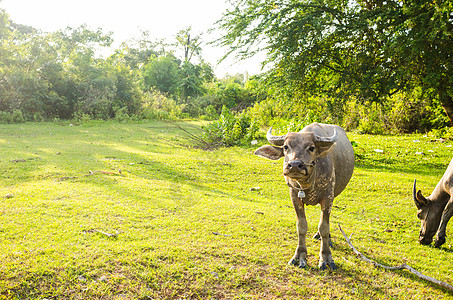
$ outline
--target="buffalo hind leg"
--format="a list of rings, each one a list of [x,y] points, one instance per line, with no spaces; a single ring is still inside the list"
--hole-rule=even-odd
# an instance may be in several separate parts
[[[307,265],[307,260],[306,235],[308,230],[308,226],[305,214],[305,209],[304,205],[300,200],[297,195],[297,191],[291,189],[291,198],[296,212],[297,220],[298,245],[294,255],[288,264],[297,266],[304,269]]]

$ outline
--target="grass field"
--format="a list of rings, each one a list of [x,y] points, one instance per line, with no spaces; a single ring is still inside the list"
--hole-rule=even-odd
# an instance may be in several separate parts
[[[309,268],[303,270],[287,265],[297,244],[295,216],[281,172],[281,161],[274,162],[254,156],[252,147],[236,147],[207,151],[194,148],[185,134],[170,123],[156,122],[134,124],[96,122],[75,126],[65,123],[30,123],[0,126],[0,299],[329,299],[448,299],[453,297],[448,291],[418,278],[406,271],[388,271],[376,268],[356,257],[344,240],[338,228],[338,223],[352,239],[354,246],[366,256],[382,264],[395,265],[406,263],[428,276],[453,284],[453,243],[450,224],[447,230],[447,242],[439,249],[418,244],[419,223],[411,196],[411,189],[414,178],[426,196],[432,191],[452,157],[452,141],[440,142],[421,135],[389,136],[348,135],[356,146],[356,168],[349,186],[335,201],[331,219],[334,259],[339,269],[335,271],[321,271],[317,269],[319,242],[308,239]],[[310,235],[316,233],[319,217],[319,206],[307,208]],[[199,124],[194,121],[179,124],[193,133],[199,132]]]

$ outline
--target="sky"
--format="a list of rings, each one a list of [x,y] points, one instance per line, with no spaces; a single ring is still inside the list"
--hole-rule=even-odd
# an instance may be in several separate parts
[[[105,33],[112,31],[115,42],[114,48],[118,47],[121,42],[140,37],[142,31],[149,31],[151,40],[165,39],[169,42],[176,41],[175,37],[177,32],[191,26],[193,35],[201,35],[202,42],[208,42],[214,39],[213,34],[208,35],[208,29],[215,27],[214,23],[222,17],[222,13],[227,9],[229,4],[224,0],[128,0],[124,1],[112,0],[79,0],[75,1],[55,0],[0,0],[0,8],[4,9],[15,23],[31,26],[46,32],[53,32],[69,26],[75,28],[85,23],[92,30],[102,28]],[[213,66],[216,76],[221,78],[227,74],[233,75],[246,72],[251,76],[261,72],[261,63],[264,59],[264,53],[244,61],[239,61],[232,56],[219,64],[219,60],[227,50],[204,44],[202,48],[202,57]]]

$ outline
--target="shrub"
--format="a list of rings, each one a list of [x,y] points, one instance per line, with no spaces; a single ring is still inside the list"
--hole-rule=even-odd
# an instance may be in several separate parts
[[[4,111],[0,111],[0,122],[1,124],[18,123],[25,122],[25,118],[21,110],[16,109],[11,112]]]
[[[128,114],[128,109],[127,107],[123,107],[121,108],[114,108],[115,115],[115,119],[120,122],[128,122],[133,120],[134,118]]]
[[[427,135],[434,138],[439,139],[447,139],[452,140],[453,138],[453,127],[444,127],[442,128],[434,129],[429,132],[428,133]]]
[[[41,114],[43,113],[37,112],[33,114],[31,118],[31,120],[37,122],[41,122],[45,121],[45,119],[43,115]]]
[[[377,134],[394,133],[407,133],[419,131],[428,131],[437,128],[442,128],[449,125],[448,120],[440,104],[437,99],[430,99],[422,96],[420,92],[414,91],[411,93],[398,93],[394,95],[381,105],[381,104],[365,102],[366,103],[359,103],[355,100],[351,100],[345,103],[344,115],[342,125],[347,130],[356,130],[361,133]]]
[[[206,145],[213,146],[231,146],[243,144],[256,138],[259,128],[255,122],[254,123],[245,111],[239,114],[234,114],[225,106],[224,106],[218,120],[214,121],[208,125],[203,127],[203,131],[202,138]]]
[[[376,103],[371,103],[359,104],[356,100],[352,100],[344,104],[345,110],[343,119],[341,125],[344,129],[349,130],[356,130],[360,133],[367,134],[382,134],[387,133],[388,127],[388,118],[385,113],[384,107]]]
[[[437,99],[430,99],[422,96],[420,92],[415,91],[412,93],[399,93],[395,95],[388,100],[388,105],[390,108],[388,113],[388,117],[392,132],[408,133],[418,131],[428,131],[434,128],[442,128],[450,124],[447,117],[443,110],[441,105]]]
[[[205,110],[205,119],[210,120],[214,120],[218,118],[219,116],[216,111],[213,105],[208,105]]]
[[[358,132],[364,134],[382,134],[386,133],[385,119],[384,116],[380,110],[373,110],[363,109],[368,112],[366,114],[365,112],[359,122],[357,129]]]
[[[5,111],[0,111],[0,122],[1,124],[5,124],[12,123],[12,117],[10,113]]]
[[[86,123],[92,120],[91,116],[87,114],[77,111],[76,111],[73,116],[73,122],[76,123]]]
[[[21,110],[15,109],[11,114],[11,118],[13,123],[18,123],[25,122],[25,118]]]
[[[168,119],[172,119],[177,118],[182,116],[182,110],[183,106],[177,105],[174,100],[168,97],[160,92],[153,89],[148,92],[144,92],[142,96],[143,102],[142,117],[146,119],[162,119],[160,120]]]
[[[187,101],[188,107],[185,108],[185,112],[187,112],[192,116],[199,116],[205,114],[207,119],[211,119],[215,116],[219,116],[224,106],[231,110],[239,112],[253,105],[258,99],[258,94],[253,91],[254,86],[250,86],[243,83],[244,79],[240,80],[238,76],[232,77],[227,77],[219,81],[206,83],[203,87],[204,94]]]

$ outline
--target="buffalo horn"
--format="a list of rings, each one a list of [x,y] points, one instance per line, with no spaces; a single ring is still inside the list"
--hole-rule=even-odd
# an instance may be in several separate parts
[[[314,136],[315,142],[330,143],[332,143],[336,141],[338,136],[336,129],[334,129],[334,132],[332,136],[330,137],[321,137],[316,135]]]
[[[419,207],[419,203],[416,197],[416,180],[415,178],[413,185],[413,198],[415,203],[417,207]]]
[[[414,180],[413,189],[413,197],[415,204],[418,207],[416,208],[420,208],[427,205],[428,204],[428,200],[423,196],[420,190],[417,193],[416,188],[416,179]]]
[[[284,140],[286,136],[287,135],[277,136],[272,135],[272,128],[273,130],[272,126],[267,133],[266,137],[267,137],[268,142],[274,145],[278,146],[282,146],[284,144]]]

